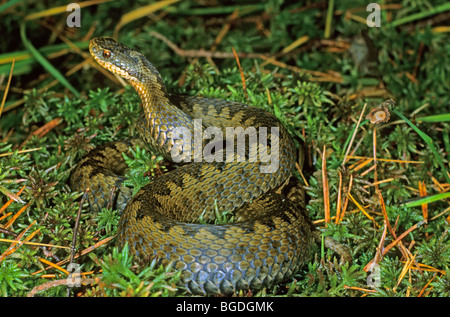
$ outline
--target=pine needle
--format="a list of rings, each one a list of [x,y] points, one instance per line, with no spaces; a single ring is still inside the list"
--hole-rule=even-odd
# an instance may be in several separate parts
[[[0,118],[3,112],[4,107],[8,93],[11,81],[14,68],[15,62],[15,58],[12,62],[11,68],[8,80],[3,97],[2,102],[0,108]]]
[[[365,103],[362,111],[359,118],[356,126],[353,131],[351,138],[348,144],[346,152],[343,159],[342,164],[343,165],[346,163],[348,154],[349,154],[351,147],[356,135],[356,133],[358,129],[365,111],[367,104],[368,103]],[[344,147],[345,149],[345,146]]]

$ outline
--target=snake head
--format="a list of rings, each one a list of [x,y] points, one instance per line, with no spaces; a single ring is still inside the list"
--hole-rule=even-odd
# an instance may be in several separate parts
[[[162,81],[159,73],[156,69],[146,58],[143,54],[120,43],[110,38],[99,37],[91,39],[89,46],[89,50],[94,59],[102,66],[115,74],[119,75],[133,84],[147,82],[156,81],[161,84]]]

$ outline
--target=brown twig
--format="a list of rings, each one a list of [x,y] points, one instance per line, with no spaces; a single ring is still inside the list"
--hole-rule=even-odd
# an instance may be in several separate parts
[[[383,256],[391,249],[400,242],[401,242],[401,240],[411,232],[417,229],[428,221],[422,220],[408,229],[399,236],[385,248],[384,249],[382,253]],[[373,260],[372,260],[365,266],[363,270],[366,271],[368,271],[367,270],[373,262]]]
[[[377,183],[378,181],[378,176],[376,166],[377,168],[377,130],[376,126],[374,126],[373,131],[373,153],[374,165],[373,165],[375,169],[374,172],[374,183]],[[376,184],[375,189],[378,190],[378,185],[377,186]]]
[[[71,247],[70,259],[69,262],[72,263],[74,259],[74,256],[76,248],[75,246],[76,244],[77,236],[79,225],[81,215],[82,207],[87,196],[87,194],[89,190],[89,188],[86,188],[83,195],[81,200],[79,204],[79,207],[75,224],[73,231],[73,235]]]
[[[116,236],[111,236],[109,237],[104,239],[85,249],[81,251],[80,251],[78,255],[75,255],[74,259],[78,258],[80,256],[86,255],[99,247],[108,243]],[[62,260],[55,264],[59,265],[62,265],[68,263],[69,263],[70,259],[66,258],[67,259]],[[32,273],[31,274],[31,275],[35,275],[40,273],[52,267],[50,266]]]
[[[335,72],[331,72],[327,73],[299,68],[299,67],[288,65],[273,58],[278,56],[268,56],[258,53],[251,53],[237,52],[237,56],[240,58],[256,58],[264,60],[273,65],[299,73],[304,72],[317,77],[311,77],[310,81],[327,82],[343,83],[343,79],[341,75]],[[222,59],[233,58],[236,56],[231,52],[225,52],[207,51],[203,49],[199,50],[184,50],[179,47],[160,33],[152,31],[148,34],[155,37],[162,41],[178,55],[182,57],[187,57],[196,58],[200,57],[209,58],[215,58]]]
[[[322,159],[322,176],[323,188],[324,208],[325,222],[325,226],[327,226],[330,221],[330,209],[329,190],[328,181],[326,163],[326,147],[325,144],[323,148]]]
[[[304,183],[308,188],[309,186],[309,184],[306,179],[303,173],[301,168],[297,162],[296,162],[295,166],[297,170],[300,174],[300,175],[302,178],[304,182]]]
[[[428,287],[430,284],[434,279],[437,275],[438,273],[436,272],[433,276],[426,284],[421,290],[418,295],[418,297],[422,297],[425,291]]]
[[[341,171],[338,171],[339,177],[339,184],[337,196],[337,202],[336,213],[335,224],[338,224],[340,220],[341,211],[342,199],[342,175]]]
[[[73,236],[71,245],[70,258],[69,263],[73,263],[75,253],[76,249],[76,243],[78,231],[80,220],[81,215],[82,207],[89,191],[89,188],[86,188],[79,204],[79,207],[75,224],[73,231]],[[71,283],[67,289],[67,297],[71,296],[70,295],[71,287]]]
[[[15,63],[15,59],[13,59],[11,68],[8,81],[6,87],[3,97],[2,102],[0,106],[0,118],[3,111],[4,105],[5,104],[9,89],[11,81],[14,68]]]
[[[344,190],[343,190],[345,194],[344,197],[344,201],[343,206],[340,212],[340,216],[339,219],[336,220],[338,224],[342,220],[346,212],[349,200],[349,198],[347,194],[351,192],[352,187],[353,183],[353,174],[350,174],[349,181],[348,189],[346,191],[344,186]]]
[[[73,282],[69,279],[59,279],[61,280],[51,281],[47,282],[34,287],[27,295],[27,297],[32,297],[38,292],[46,290],[50,288],[59,286],[63,285],[67,285]],[[80,278],[79,281],[83,284],[91,284],[95,283],[95,279],[91,278]]]
[[[222,59],[230,58],[234,58],[236,56],[231,52],[225,52],[207,51],[202,49],[200,50],[184,50],[180,48],[175,44],[160,33],[152,31],[148,34],[159,39],[167,45],[178,55],[184,57],[203,57],[208,58],[206,57]],[[261,58],[261,54],[255,53],[246,53],[238,52],[237,55],[241,58]]]
[[[427,192],[425,183],[423,181],[419,181],[419,183],[418,184],[420,197],[425,197],[427,196]],[[427,204],[423,204],[422,206],[421,204],[422,210],[422,212],[424,220],[428,220],[428,206]],[[426,236],[428,239],[428,232],[426,232]]]
[[[33,136],[43,137],[44,136],[54,128],[63,122],[63,118],[58,117],[48,122],[36,130],[31,133],[22,143],[19,148],[19,149],[23,148],[23,147],[29,139]]]
[[[242,85],[243,83],[243,88],[246,98],[248,98],[247,89],[244,73],[240,63],[239,57],[237,53],[234,48],[235,47],[232,47],[233,53],[235,57],[238,67],[241,77]]]
[[[10,235],[14,237],[17,237],[18,235],[18,234],[14,232],[0,227],[0,233],[7,234],[5,235]]]
[[[18,243],[11,243],[11,246],[0,255],[0,262],[1,262],[8,256],[15,252],[19,247],[33,238],[40,230],[41,229],[38,229],[32,233],[22,241],[21,240],[22,238],[25,234],[36,222],[37,221],[33,221],[30,225],[21,232],[15,239]]]

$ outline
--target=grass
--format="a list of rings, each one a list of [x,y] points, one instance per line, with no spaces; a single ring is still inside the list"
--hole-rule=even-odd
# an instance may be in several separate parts
[[[81,28],[67,28],[65,1],[53,1],[51,8],[38,1],[9,1],[0,6],[0,24],[6,35],[0,44],[0,84],[2,95],[0,130],[0,189],[2,200],[0,211],[0,296],[170,296],[187,295],[175,285],[180,275],[174,270],[153,265],[140,272],[126,249],[114,250],[113,243],[119,212],[106,208],[96,215],[88,213],[80,203],[83,193],[72,192],[66,185],[70,172],[83,154],[97,145],[135,135],[140,100],[134,90],[95,64],[87,52],[88,39],[94,36],[116,36],[118,40],[143,52],[161,72],[170,91],[245,102],[274,113],[289,130],[298,145],[305,143],[305,167],[301,175],[297,170],[294,175],[305,183],[308,196],[307,212],[324,235],[345,243],[353,253],[352,264],[341,264],[332,252],[318,245],[311,261],[288,283],[250,295],[271,296],[364,296],[438,297],[449,296],[450,242],[448,238],[449,215],[450,107],[448,84],[450,75],[448,28],[445,18],[450,8],[445,1],[409,1],[381,2],[381,28],[369,28],[365,23],[368,12],[364,1],[323,1],[291,4],[283,1],[256,2],[247,0],[240,5],[215,4],[208,6],[192,1],[163,1],[148,4],[137,1],[81,1]],[[137,147],[127,159],[130,169],[127,182],[136,189],[144,185],[152,176],[165,170],[164,161]],[[388,122],[373,124],[365,116],[391,97],[396,100]],[[81,287],[68,288],[70,258],[79,265]],[[72,243],[74,227],[78,228],[76,245]]]

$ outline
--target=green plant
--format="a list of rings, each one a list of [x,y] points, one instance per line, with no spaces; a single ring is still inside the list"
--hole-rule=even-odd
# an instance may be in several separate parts
[[[107,296],[171,296],[175,295],[178,289],[176,285],[181,276],[181,272],[174,273],[169,265],[166,267],[158,266],[154,260],[143,270],[136,274],[132,269],[132,258],[128,251],[128,246],[126,246],[120,251],[116,248],[113,249],[111,254],[107,255],[102,262],[103,273],[102,278],[102,282],[106,284],[103,288]]]
[[[24,279],[30,276],[28,273],[18,266],[16,262],[7,260],[0,263],[0,295],[4,297],[10,296],[14,296],[17,292],[22,291],[28,289],[24,284]]]
[[[129,167],[129,169],[126,173],[127,180],[124,183],[124,185],[129,186],[133,188],[133,195],[137,193],[144,185],[148,184],[150,180],[149,177],[151,178],[156,176],[155,172],[156,173],[162,173],[166,171],[165,166],[159,164],[163,160],[162,156],[157,156],[137,146],[135,150],[131,149],[132,158],[127,156],[125,153],[123,154],[125,161]]]

